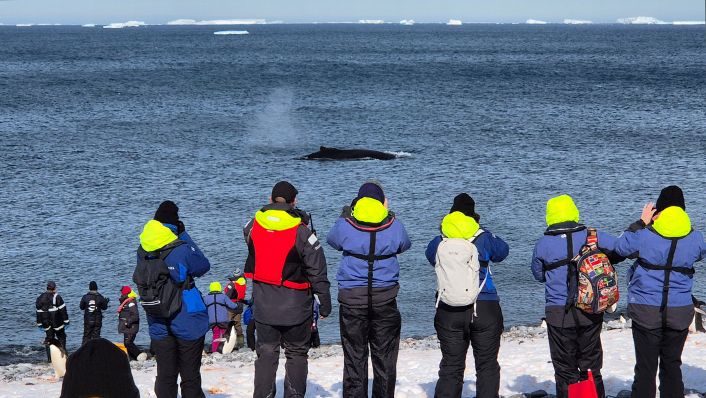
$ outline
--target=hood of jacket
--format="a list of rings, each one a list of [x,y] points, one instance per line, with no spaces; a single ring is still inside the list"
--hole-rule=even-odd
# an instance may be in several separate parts
[[[548,226],[565,222],[572,222],[579,223],[579,211],[570,195],[561,195],[547,200],[546,211],[546,222]]]
[[[274,204],[267,206],[257,212],[254,219],[265,229],[273,231],[280,231],[293,228],[302,223],[302,218],[294,215],[290,205],[283,206],[278,204]]]
[[[363,197],[356,201],[355,205],[351,210],[351,214],[354,219],[364,224],[380,224],[388,217],[389,213],[388,209],[384,207],[383,203],[375,199],[367,197]]]
[[[681,208],[677,206],[671,206],[662,211],[657,219],[653,222],[652,226],[657,233],[667,238],[674,238],[683,237],[689,234],[692,229],[690,219],[687,213]]]
[[[140,244],[145,251],[150,252],[157,250],[178,239],[178,237],[167,227],[160,222],[155,220],[151,220],[146,223],[140,236]]]
[[[441,223],[441,233],[448,238],[454,238],[469,239],[473,237],[480,227],[476,220],[459,211],[455,211],[445,216]]]

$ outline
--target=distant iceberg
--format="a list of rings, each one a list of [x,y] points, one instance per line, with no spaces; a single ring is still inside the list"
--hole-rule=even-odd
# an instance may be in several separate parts
[[[90,28],[96,27],[96,24],[84,24],[80,26]]]
[[[539,20],[531,19],[527,19],[525,23],[526,24],[538,25],[542,25],[547,24],[547,23],[548,22]]]
[[[415,24],[415,21],[410,19],[411,20],[409,20],[404,19],[400,21],[400,24],[403,25],[410,26]]]
[[[135,27],[146,26],[145,22],[139,21],[126,21],[128,22],[118,23],[112,23],[108,25],[103,26],[104,29],[118,29],[130,27]]]
[[[588,24],[592,24],[593,22],[589,20],[585,20],[569,19],[564,19],[563,22],[565,24],[575,25]]]
[[[226,31],[218,31],[214,32],[214,35],[246,35],[250,33],[247,31],[242,31],[228,30]]]
[[[621,24],[651,24],[649,25],[656,24],[666,24],[666,22],[657,19],[652,17],[638,16],[639,17],[621,18],[616,21]]]
[[[675,21],[674,20],[673,25],[706,25],[706,21]]]
[[[362,19],[357,22],[360,24],[383,24],[386,22],[383,20],[378,20],[366,19]]]
[[[460,26],[463,24],[461,20],[453,19],[449,19],[449,20],[446,24],[446,25],[453,26]]]
[[[30,27],[34,25],[35,24],[27,23],[20,23],[22,24],[17,24],[14,26],[19,27]]]
[[[167,25],[246,25],[263,24],[267,24],[267,21],[264,19],[233,19],[211,20],[202,20],[198,21],[193,19],[178,19],[171,21],[167,22]]]

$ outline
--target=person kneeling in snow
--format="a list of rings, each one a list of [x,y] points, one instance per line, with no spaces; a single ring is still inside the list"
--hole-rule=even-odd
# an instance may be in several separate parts
[[[466,360],[469,343],[472,347],[477,377],[477,398],[497,398],[500,384],[500,369],[498,358],[501,336],[504,329],[502,312],[498,296],[489,267],[489,262],[502,262],[510,252],[507,243],[478,224],[480,217],[475,211],[475,202],[466,192],[455,197],[449,214],[444,217],[440,227],[442,235],[435,237],[429,244],[426,251],[427,260],[437,268],[439,287],[437,308],[434,323],[441,346],[442,358],[439,367],[439,377],[435,390],[435,397],[461,397]],[[460,292],[459,296],[446,294],[445,290]],[[468,268],[469,258],[476,267]],[[477,279],[477,286],[468,286],[469,282],[475,284]],[[473,292],[478,295],[473,297],[467,292]]]

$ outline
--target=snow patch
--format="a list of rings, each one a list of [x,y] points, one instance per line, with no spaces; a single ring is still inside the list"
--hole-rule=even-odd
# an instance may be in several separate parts
[[[525,24],[542,25],[547,24],[547,22],[546,21],[531,19],[527,19],[525,23]]]
[[[449,19],[449,20],[446,24],[446,25],[451,26],[460,26],[463,24],[461,20],[453,19]]]
[[[565,24],[575,25],[586,24],[592,24],[593,22],[589,20],[568,19],[567,19],[564,19],[563,22]]]
[[[104,29],[118,29],[130,27],[135,27],[146,26],[145,22],[141,21],[126,21],[128,22],[116,23],[112,23],[108,25],[103,26]]]
[[[618,23],[623,24],[638,24],[640,25],[647,24],[651,25],[656,24],[666,24],[666,22],[660,20],[652,17],[640,16],[637,17],[621,18],[617,20]]]
[[[171,21],[167,22],[167,25],[248,25],[263,24],[267,24],[267,21],[264,19],[232,19],[210,20],[202,20],[198,21],[193,19],[178,19]]]

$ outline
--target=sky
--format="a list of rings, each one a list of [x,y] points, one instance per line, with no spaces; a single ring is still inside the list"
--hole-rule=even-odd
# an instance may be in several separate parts
[[[194,19],[266,19],[271,21],[298,22],[313,22],[356,21],[360,19],[381,19],[391,22],[407,19],[412,19],[418,22],[441,22],[450,19],[459,19],[465,22],[523,22],[529,18],[560,23],[564,18],[591,20],[595,22],[614,22],[619,18],[639,16],[647,16],[666,21],[685,20],[705,20],[705,0],[396,0],[148,0],[0,0],[0,23],[8,24],[25,23],[55,23],[70,24],[122,22],[129,20],[137,20],[155,24],[181,18]]]

